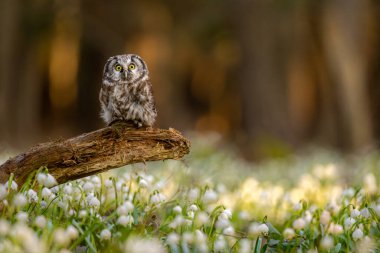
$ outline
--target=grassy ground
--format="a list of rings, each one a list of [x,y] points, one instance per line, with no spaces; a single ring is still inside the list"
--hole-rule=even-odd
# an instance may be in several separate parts
[[[295,252],[380,252],[380,155],[376,152],[355,156],[343,157],[336,153],[319,150],[306,152],[301,155],[254,164],[245,163],[231,150],[218,150],[216,139],[203,137],[193,141],[192,154],[183,161],[169,161],[130,166],[55,187],[55,180],[48,175],[47,169],[43,168],[23,186],[18,186],[10,179],[8,183],[0,186],[0,198],[3,205],[0,221],[0,252]]]

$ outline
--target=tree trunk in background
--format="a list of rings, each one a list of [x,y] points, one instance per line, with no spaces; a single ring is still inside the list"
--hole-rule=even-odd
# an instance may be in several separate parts
[[[19,13],[19,0],[4,0],[0,2],[0,81],[0,141],[3,142],[10,139],[12,135],[12,128],[15,123],[17,105],[14,99],[14,87],[16,86],[15,79],[19,75],[15,72],[20,70],[16,67],[16,57],[15,52],[17,48],[16,43],[19,31],[18,29]]]
[[[365,51],[370,47],[371,37],[368,29],[371,25],[372,12],[369,1],[343,0],[336,0],[325,3],[327,4],[323,22],[325,47],[328,57],[328,66],[330,67],[332,78],[337,84],[339,106],[343,114],[343,123],[347,129],[347,146],[353,148],[360,148],[373,142],[373,126],[369,104],[369,97],[367,92],[368,68],[368,52]]]
[[[287,134],[289,127],[286,96],[286,80],[284,80],[284,55],[282,35],[287,25],[285,19],[279,17],[285,14],[278,10],[275,5],[266,1],[241,1],[237,4],[232,4],[234,11],[231,17],[237,37],[241,44],[241,63],[237,70],[236,84],[241,84],[239,88],[243,107],[242,117],[243,131],[246,132],[248,138],[243,137],[251,146],[247,150],[252,156],[252,151],[257,155],[261,155],[266,150],[261,150],[260,143],[262,140],[264,145],[273,139],[277,138],[284,141],[288,141],[292,138]],[[280,26],[276,21],[279,20],[284,21]],[[255,145],[256,149],[252,150]]]

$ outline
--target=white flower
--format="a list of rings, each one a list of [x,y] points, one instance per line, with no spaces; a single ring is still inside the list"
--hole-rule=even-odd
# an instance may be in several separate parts
[[[326,235],[328,236],[325,236],[321,239],[320,246],[322,249],[328,250],[334,247],[334,239],[330,236]]]
[[[263,234],[267,234],[269,230],[266,224],[261,224],[256,222],[252,222],[254,223],[251,223],[248,229],[248,232],[251,236],[256,237]],[[264,225],[266,226],[263,226]]]
[[[105,180],[104,184],[106,187],[107,188],[112,188],[113,187],[113,183],[111,179],[106,179],[108,180]]]
[[[75,239],[79,236],[79,232],[78,231],[73,225],[69,225],[66,229],[66,233],[67,235],[71,240]]]
[[[50,189],[49,189],[45,187],[42,189],[41,196],[46,199],[47,199],[53,194]]]
[[[217,240],[215,240],[214,245],[214,252],[224,252],[225,249],[227,245],[225,240],[223,236],[219,236]]]
[[[353,209],[350,214],[351,217],[354,218],[355,218],[360,215],[360,211],[357,209]]]
[[[169,234],[168,233],[166,240],[166,242],[170,245],[177,245],[179,242],[180,237],[179,236],[177,233],[173,232]]]
[[[16,219],[20,222],[24,223],[28,221],[28,213],[20,211],[20,213],[19,211],[16,215]]]
[[[268,235],[269,231],[269,230],[268,226],[264,223],[258,226],[258,230],[261,234],[266,235]]]
[[[326,225],[330,222],[331,218],[330,212],[329,212],[325,210],[324,209],[320,216],[320,223],[324,225]]]
[[[178,205],[173,208],[173,212],[178,214],[182,213],[182,209],[181,206]]]
[[[292,239],[295,235],[295,231],[291,228],[286,228],[283,232],[284,238],[288,240]]]
[[[62,228],[57,228],[54,232],[54,237],[53,237],[56,244],[61,246],[65,246],[69,244],[70,240],[70,239],[67,235],[66,231]]]
[[[89,182],[86,182],[83,186],[83,188],[84,192],[88,193],[93,191],[94,190],[94,186],[93,183]]]
[[[27,199],[26,198],[23,194],[19,193],[14,196],[13,203],[16,207],[20,208],[24,207],[27,203]]]
[[[231,219],[232,215],[232,213],[229,209],[225,209],[219,216],[219,218],[230,219]]]
[[[88,195],[87,198],[88,204],[90,207],[99,208],[100,204],[100,202],[98,198],[92,195]]]
[[[18,187],[17,183],[13,180],[11,182],[11,187],[10,185],[11,189],[12,190],[17,191]],[[8,181],[5,185],[6,189],[8,189],[9,182]]]
[[[117,223],[120,225],[124,226],[131,225],[134,221],[133,217],[130,215],[122,215],[118,218]]]
[[[0,235],[3,236],[7,235],[10,231],[10,225],[8,221],[2,218],[0,220]]]
[[[165,248],[158,239],[152,238],[148,239],[146,238],[134,237],[134,236],[128,238],[125,244],[125,248],[124,252],[133,253],[165,253],[167,252]]]
[[[148,188],[148,182],[144,179],[140,179],[139,184],[140,187],[143,188]]]
[[[157,194],[153,194],[150,199],[150,202],[154,204],[158,204],[165,201],[166,197],[161,193],[155,193]]]
[[[174,228],[176,228],[182,225],[185,221],[185,219],[181,216],[183,215],[177,215],[169,225],[169,227]]]
[[[34,223],[38,228],[43,229],[46,225],[47,222],[45,216],[41,215],[40,215],[36,217]]]
[[[306,223],[304,219],[303,218],[299,218],[295,220],[294,220],[292,225],[294,229],[299,230],[303,229],[306,225]]]
[[[46,187],[50,187],[49,188],[54,186],[58,184],[56,180],[52,175],[48,174],[47,173],[46,178],[44,182],[44,186]]]
[[[111,232],[107,229],[103,229],[100,234],[100,240],[105,241],[105,240],[109,240],[111,237]]]
[[[215,227],[219,229],[223,229],[229,226],[230,226],[230,221],[222,216],[219,216],[217,222],[215,223]]]
[[[329,226],[328,232],[335,235],[339,235],[339,234],[343,233],[343,227],[341,225],[337,224],[331,223]]]
[[[199,195],[200,192],[198,188],[193,188],[189,190],[188,194],[188,198],[190,201],[194,201],[198,199]]]
[[[234,236],[235,232],[234,228],[231,226],[226,227],[223,231],[223,234],[226,235],[230,236]]]
[[[87,213],[88,215],[87,210],[82,209],[82,210],[79,211],[78,216],[79,218],[83,218],[87,217]]]
[[[194,204],[193,204],[189,206],[189,210],[194,212],[198,211],[198,206]]]
[[[37,180],[40,185],[44,185],[45,181],[47,177],[45,173],[38,173],[37,176]]]
[[[193,242],[194,241],[194,237],[193,233],[186,231],[182,234],[182,239],[185,243],[189,244]]]
[[[349,217],[345,219],[344,223],[344,227],[347,229],[351,228],[351,227],[356,221],[354,218],[350,217]]]
[[[364,234],[363,233],[361,229],[360,228],[356,228],[352,234],[352,237],[355,241],[362,238]]]
[[[369,208],[364,207],[366,208],[363,208],[360,212],[361,215],[365,218],[369,218],[371,215],[368,209]]]
[[[298,202],[299,203],[297,203],[293,206],[293,210],[296,211],[298,211],[302,209],[302,204]]]
[[[34,190],[30,189],[29,189],[27,193],[28,198],[29,202],[34,203],[36,203],[38,200],[38,196],[36,192]]]
[[[356,191],[352,188],[347,188],[349,189],[345,189],[342,194],[344,196],[348,198],[352,198],[354,196],[355,192]]]
[[[217,201],[218,197],[217,193],[213,190],[212,189],[208,189],[204,194],[203,199],[202,198],[203,203],[207,204],[212,203]]]
[[[1,184],[0,185],[0,200],[2,200],[6,198],[8,194],[7,187],[5,185]]]
[[[248,253],[252,252],[251,245],[252,244],[251,240],[247,239],[248,238],[244,238],[240,240],[239,245],[240,245],[239,249],[239,253]]]

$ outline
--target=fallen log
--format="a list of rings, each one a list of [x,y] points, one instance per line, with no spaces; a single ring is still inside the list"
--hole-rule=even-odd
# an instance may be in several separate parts
[[[50,174],[54,176],[58,183],[62,183],[106,171],[113,168],[117,168],[125,165],[142,162],[163,160],[170,159],[180,159],[185,155],[189,153],[190,146],[190,142],[177,131],[171,128],[167,130],[152,128],[135,129],[124,123],[117,123],[117,124],[62,141],[49,142],[36,145],[24,153],[9,159],[4,164],[0,165],[0,183],[5,183],[13,172],[15,181],[20,185],[24,183],[28,176],[43,166],[47,167]]]

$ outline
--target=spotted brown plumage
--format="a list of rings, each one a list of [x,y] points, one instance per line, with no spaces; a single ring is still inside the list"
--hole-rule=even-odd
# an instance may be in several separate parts
[[[145,62],[138,55],[130,54],[110,57],[105,65],[103,75],[103,81],[99,96],[101,107],[101,116],[105,122],[109,125],[116,121],[132,121],[137,127],[146,126],[152,126],[155,121],[157,114],[148,70]]]

